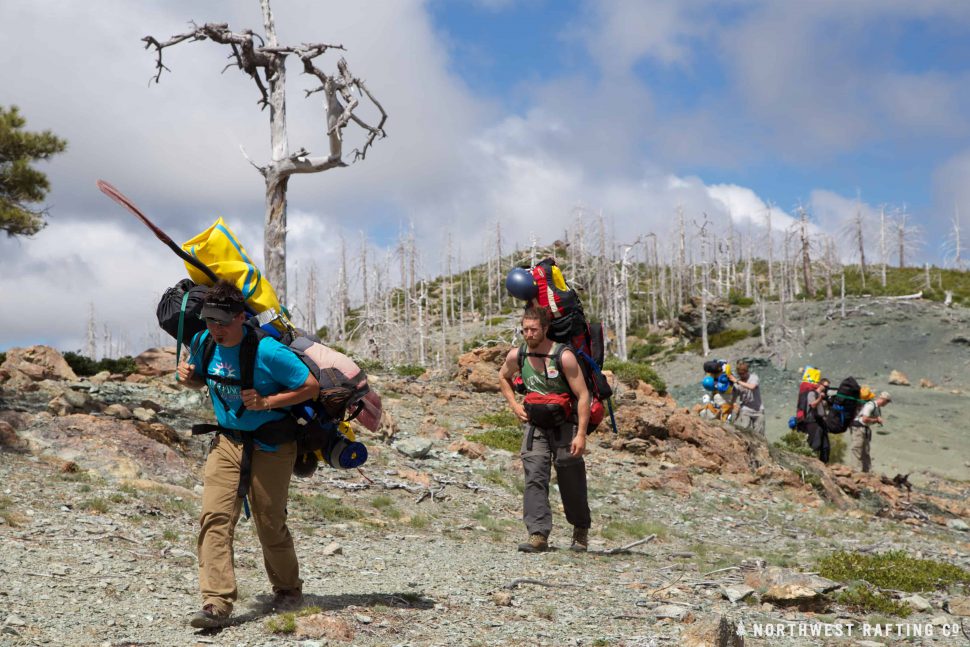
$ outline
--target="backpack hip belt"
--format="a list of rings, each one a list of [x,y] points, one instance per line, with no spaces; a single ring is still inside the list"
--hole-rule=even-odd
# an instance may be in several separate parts
[[[252,459],[255,449],[256,441],[269,445],[277,445],[297,440],[296,432],[297,422],[289,418],[280,420],[268,422],[251,432],[231,429],[212,424],[197,424],[192,426],[191,435],[200,435],[210,433],[220,434],[243,446],[242,458],[240,464],[240,476],[237,488],[237,497],[244,498],[248,493],[251,484],[252,472]]]

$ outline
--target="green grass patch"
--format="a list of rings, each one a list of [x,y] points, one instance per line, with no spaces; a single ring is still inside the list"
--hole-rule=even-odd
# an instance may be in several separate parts
[[[473,518],[490,533],[492,540],[497,542],[504,540],[506,533],[516,522],[506,519],[499,519],[495,517],[492,508],[484,504],[479,504],[476,510],[473,514]]]
[[[481,478],[485,481],[494,485],[504,487],[508,485],[508,484],[504,470],[494,469],[489,469],[481,473]]]
[[[321,612],[320,607],[314,606],[310,606],[301,609],[295,612],[287,612],[272,617],[266,620],[265,626],[268,631],[277,634],[291,634],[295,632],[297,627],[297,618],[317,614]]]
[[[413,528],[418,529],[422,529],[427,528],[430,524],[430,518],[424,515],[419,514],[410,518],[408,524]]]
[[[625,538],[641,539],[654,533],[659,538],[667,537],[668,531],[667,527],[660,523],[637,520],[631,521],[611,521],[606,526],[601,529],[600,534],[604,539],[611,540],[617,540]]]
[[[734,329],[729,329],[709,336],[709,348],[715,349],[729,346],[750,337],[750,330]]]
[[[82,501],[79,506],[82,510],[102,514],[107,513],[110,508],[110,504],[108,500],[101,498],[93,498]]]
[[[729,304],[742,307],[747,307],[753,305],[755,301],[753,298],[743,296],[743,294],[733,290],[730,293],[728,298]]]
[[[646,343],[642,344],[638,344],[631,349],[628,354],[629,361],[642,362],[662,352],[664,349],[663,345],[656,343]]]
[[[807,440],[807,435],[794,429],[785,434],[777,441],[773,444],[777,447],[784,450],[801,455],[808,456],[814,456],[815,454],[808,445]]]
[[[499,412],[485,414],[477,418],[477,421],[484,426],[498,428],[514,428],[520,425],[519,420],[510,410],[506,409]]]
[[[480,348],[492,347],[498,344],[499,340],[487,335],[479,335],[477,336],[465,341],[463,345],[463,352],[468,352]]]
[[[487,325],[491,327],[499,326],[508,323],[509,321],[508,317],[504,316],[498,316],[494,317],[491,317],[486,320]]]
[[[401,377],[418,377],[424,374],[427,369],[419,365],[411,365],[407,364],[405,365],[401,365],[395,366],[393,370],[395,374]]]
[[[857,583],[837,593],[832,598],[835,602],[854,612],[861,613],[877,613],[906,618],[913,612],[907,603],[896,600],[888,593],[861,583]]]
[[[535,612],[536,616],[542,619],[549,621],[553,621],[555,618],[555,608],[551,605],[540,605],[535,608]]]
[[[666,385],[664,381],[650,365],[639,362],[627,361],[625,362],[613,358],[605,360],[603,369],[611,371],[622,381],[632,387],[637,380],[649,383],[655,388],[658,393],[662,394],[666,394]]]
[[[899,268],[887,267],[887,283],[884,289],[881,283],[881,267],[877,265],[869,265],[864,290],[862,286],[862,277],[858,266],[845,267],[846,291],[848,295],[870,294],[876,296],[892,296],[910,294],[923,290],[924,298],[936,301],[943,301],[947,290],[952,291],[954,302],[964,305],[970,304],[970,272],[950,269],[930,268],[930,289],[926,289],[926,274],[924,268],[914,267]],[[834,277],[837,282],[840,277]]]
[[[480,443],[492,448],[506,450],[514,453],[519,451],[521,447],[523,435],[521,430],[516,428],[502,428],[498,429],[490,429],[483,432],[466,436],[469,440]]]
[[[297,494],[290,496],[297,504],[306,508],[308,514],[318,520],[327,520],[334,521],[359,519],[362,515],[360,511],[346,505],[339,499],[320,494],[312,495]]]
[[[943,589],[959,584],[966,590],[970,587],[970,572],[957,566],[932,560],[914,558],[901,551],[891,551],[880,554],[865,554],[840,551],[819,559],[816,570],[824,577],[841,582],[850,582],[862,580],[882,589],[889,589],[910,592],[922,592]]]
[[[392,506],[394,502],[390,496],[381,494],[375,497],[371,500],[371,505],[378,509],[384,509]]]
[[[366,372],[371,373],[385,370],[383,365],[378,359],[357,359],[353,359],[360,369]]]

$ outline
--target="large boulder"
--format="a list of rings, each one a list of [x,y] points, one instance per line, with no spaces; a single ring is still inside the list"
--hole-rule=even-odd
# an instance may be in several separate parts
[[[889,380],[888,381],[890,385],[895,385],[910,386],[910,381],[907,375],[901,371],[896,369],[893,369],[890,374]]]
[[[460,356],[458,362],[458,371],[456,377],[458,382],[477,392],[496,392],[500,391],[499,382],[499,370],[511,348],[508,344],[489,347],[476,349]]]
[[[25,348],[12,348],[6,351],[6,359],[0,367],[0,381],[6,382],[8,386],[15,388],[22,388],[32,383],[44,380],[66,380],[73,381],[78,380],[77,376],[59,352],[51,347],[43,345],[38,345]]]
[[[195,477],[196,467],[169,447],[146,436],[133,421],[119,420],[103,416],[73,414],[66,416],[37,421],[21,431],[18,435],[29,443],[31,451],[77,464],[78,469],[93,471],[109,478],[122,479],[144,478],[169,483],[182,483]]]
[[[176,347],[163,347],[161,348],[149,348],[134,358],[138,374],[151,377],[174,374],[176,366]]]
[[[702,300],[698,297],[693,297],[690,302],[683,305],[675,323],[675,331],[693,338],[698,338],[702,337],[701,312]],[[707,328],[708,334],[714,334],[724,331],[727,327],[727,323],[730,317],[730,307],[726,302],[712,300],[707,303]]]

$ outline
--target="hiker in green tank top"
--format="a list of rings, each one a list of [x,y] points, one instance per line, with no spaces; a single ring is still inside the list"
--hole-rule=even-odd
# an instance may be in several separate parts
[[[510,351],[500,371],[499,386],[513,413],[523,422],[524,436],[520,454],[525,474],[524,506],[523,519],[529,534],[529,540],[517,547],[522,552],[542,552],[548,549],[548,538],[552,528],[552,515],[549,503],[549,487],[552,465],[556,467],[559,489],[567,521],[573,526],[571,550],[586,551],[588,547],[588,534],[591,523],[587,494],[587,485],[584,455],[590,412],[590,395],[573,350],[546,338],[551,313],[546,308],[528,307],[522,316],[522,331],[526,342],[522,349],[517,348]],[[516,400],[514,378],[520,371],[520,353],[523,349],[525,353],[521,366],[521,378],[526,396],[523,404]]]

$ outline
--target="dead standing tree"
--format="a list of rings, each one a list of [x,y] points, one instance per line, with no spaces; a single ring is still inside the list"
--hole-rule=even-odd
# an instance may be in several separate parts
[[[342,45],[312,43],[291,47],[279,47],[269,0],[260,0],[264,23],[265,38],[249,30],[233,33],[226,24],[207,23],[181,34],[176,35],[163,42],[149,35],[143,38],[146,49],[154,48],[156,52],[156,73],[152,80],[158,83],[164,70],[170,69],[163,64],[162,55],[165,48],[187,41],[209,40],[231,47],[229,67],[235,66],[253,79],[260,93],[259,105],[262,110],[269,106],[272,155],[272,161],[265,166],[253,165],[265,179],[266,197],[264,248],[264,270],[282,302],[286,301],[286,194],[289,177],[299,173],[316,173],[347,165],[343,160],[343,129],[352,121],[367,133],[362,147],[353,151],[353,161],[364,159],[370,146],[385,135],[383,128],[388,116],[380,103],[373,97],[362,80],[352,76],[344,59],[338,59],[336,75],[327,75],[315,65],[315,59],[331,49],[345,50]],[[329,145],[329,156],[312,156],[304,147],[290,155],[286,131],[286,103],[285,98],[286,60],[291,54],[303,63],[303,73],[319,79],[321,86],[305,91],[307,97],[317,92],[324,92]],[[359,96],[365,96],[378,110],[380,117],[376,126],[369,125],[353,112],[360,104]]]

